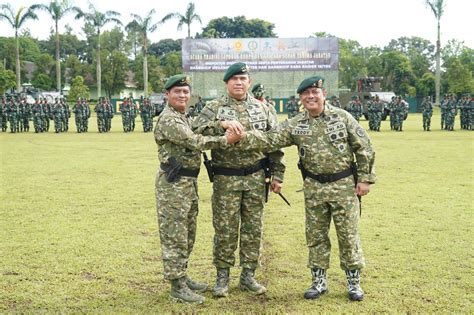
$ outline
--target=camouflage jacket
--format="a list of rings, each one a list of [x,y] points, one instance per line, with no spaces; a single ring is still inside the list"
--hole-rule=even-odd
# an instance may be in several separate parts
[[[242,124],[246,131],[258,130],[263,132],[275,129],[277,125],[276,112],[271,110],[268,106],[247,94],[245,101],[238,101],[227,95],[207,103],[207,104],[193,123],[193,130],[197,133],[205,135],[224,135],[225,131],[221,126],[221,121],[238,121]],[[249,150],[243,151],[238,145],[224,149],[220,148],[213,149],[211,152],[213,162],[217,167],[238,168],[242,168],[254,165],[267,156],[264,151],[257,150]],[[283,151],[280,150],[267,154],[274,164],[273,176],[275,180],[283,181],[285,167],[283,163]]]
[[[255,137],[245,139],[241,145],[246,146],[248,141],[255,141],[261,143],[261,147],[268,150],[294,145],[298,146],[298,153],[305,169],[314,174],[334,174],[350,168],[351,162],[356,161],[358,165],[358,182],[375,183],[376,179],[374,167],[375,154],[373,150],[367,133],[347,111],[326,104],[323,113],[317,118],[312,118],[306,110],[289,120],[283,121],[276,130],[266,133],[256,134]]]
[[[158,159],[163,163],[167,163],[169,158],[173,156],[178,162],[182,164],[184,168],[195,169],[199,169],[201,164],[201,151],[205,150],[214,149],[227,146],[227,141],[225,136],[205,136],[193,133],[191,126],[191,120],[184,114],[179,112],[172,107],[167,105],[161,114],[158,118],[155,129],[154,134],[158,149]]]

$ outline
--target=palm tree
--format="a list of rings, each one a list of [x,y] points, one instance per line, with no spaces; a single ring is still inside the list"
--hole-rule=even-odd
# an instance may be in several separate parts
[[[89,7],[89,12],[84,12],[78,8],[74,10],[77,12],[76,19],[80,19],[82,18],[87,22],[91,23],[97,32],[97,56],[96,60],[97,64],[96,74],[97,78],[97,94],[100,99],[101,95],[101,74],[100,41],[101,28],[102,28],[108,23],[113,22],[122,25],[121,21],[116,17],[120,17],[120,13],[113,11],[106,11],[105,13],[99,12],[90,2]]]
[[[183,25],[186,24],[187,26],[187,30],[188,34],[187,38],[190,38],[190,26],[195,20],[202,24],[201,17],[195,13],[195,7],[194,3],[190,2],[187,7],[185,14],[183,15],[178,12],[170,13],[165,16],[162,20],[162,24],[163,23],[172,18],[178,18],[179,20],[178,27],[177,25],[177,30],[181,30]]]
[[[16,51],[16,90],[18,94],[21,90],[20,69],[19,37],[18,36],[20,30],[29,19],[36,19],[38,18],[36,14],[30,8],[20,7],[16,13],[14,11],[10,4],[2,4],[0,7],[0,20],[4,19],[8,21],[11,26],[15,31]]]
[[[39,9],[47,12],[55,22],[55,30],[56,52],[56,71],[57,91],[61,93],[61,77],[60,54],[60,46],[58,26],[60,20],[68,13],[77,10],[71,4],[69,0],[62,0],[58,3],[56,0],[52,0],[49,5],[41,4],[36,4],[31,6],[31,9],[34,10]]]
[[[141,35],[143,42],[143,49],[142,47],[143,55],[143,66],[144,94],[146,98],[148,95],[148,65],[147,61],[148,41],[147,34],[155,31],[161,22],[153,23],[152,18],[155,12],[155,9],[153,9],[143,18],[136,14],[131,14],[133,21],[129,23],[126,27],[128,30],[137,32]]]
[[[441,51],[440,36],[440,21],[442,16],[444,12],[444,0],[425,0],[427,6],[429,6],[433,12],[434,15],[437,20],[437,31],[436,54],[436,63],[435,84],[435,88],[436,94],[435,103],[439,105],[440,103],[440,55]]]

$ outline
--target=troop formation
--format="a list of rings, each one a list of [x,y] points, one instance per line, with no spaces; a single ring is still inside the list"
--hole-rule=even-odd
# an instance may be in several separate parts
[[[10,125],[10,132],[14,133],[19,132],[29,132],[29,121],[31,117],[31,106],[27,103],[25,98],[20,99],[14,96],[7,97],[3,96],[0,105],[0,127],[3,132],[7,132],[7,121]]]
[[[474,103],[469,95],[464,95],[458,100],[456,100],[456,96],[453,94],[446,94],[440,104],[441,112],[441,129],[452,131],[454,130],[455,118],[459,109],[460,115],[460,123],[461,129],[472,130],[473,121],[474,117]]]

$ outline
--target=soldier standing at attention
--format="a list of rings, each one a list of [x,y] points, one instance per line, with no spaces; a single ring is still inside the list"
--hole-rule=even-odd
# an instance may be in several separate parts
[[[73,106],[72,111],[75,115],[75,121],[77,132],[78,133],[79,133],[83,132],[84,128],[83,127],[83,117],[84,111],[83,111],[81,98],[78,98],[76,104]]]
[[[423,120],[423,127],[424,131],[430,131],[430,127],[431,119],[433,112],[433,106],[429,96],[426,96],[424,100],[421,105],[422,114]]]
[[[294,95],[290,96],[290,99],[287,104],[288,118],[289,119],[295,116],[299,113],[299,106],[297,101],[296,100]]]
[[[130,132],[130,107],[129,100],[125,97],[124,96],[123,102],[120,104],[119,109],[121,113],[122,117],[122,121],[123,127],[124,132]]]
[[[365,196],[370,192],[370,185],[375,182],[374,162],[375,157],[368,134],[350,114],[325,102],[326,92],[323,87],[324,79],[318,75],[303,80],[297,90],[305,110],[294,118],[283,122],[277,130],[267,133],[269,146],[264,148],[271,150],[297,144],[300,160],[298,164],[304,180],[304,193],[306,213],[306,239],[309,252],[308,268],[311,268],[312,284],[304,293],[304,299],[316,299],[328,291],[326,271],[329,267],[331,247],[329,236],[330,223],[333,218],[339,245],[340,266],[345,272],[348,288],[348,298],[353,301],[363,301],[364,293],[360,286],[360,271],[365,265],[358,229],[359,213],[359,202],[357,196]]]
[[[267,160],[265,153],[257,150],[243,152],[235,148],[223,149],[216,148],[211,151],[214,177],[212,203],[214,234],[213,263],[217,270],[216,284],[213,290],[213,296],[222,297],[228,296],[230,267],[234,266],[235,262],[234,253],[240,241],[240,265],[242,269],[240,277],[240,289],[245,290],[257,295],[265,293],[267,289],[255,280],[255,271],[259,264],[262,236],[262,222],[266,191],[270,189],[270,181],[266,187],[265,181],[264,168],[268,160],[274,163],[274,171],[271,189],[275,192],[279,192],[282,186],[284,167],[281,161],[283,155],[281,151],[270,153]],[[193,128],[197,133],[205,135],[223,135],[222,122],[226,120],[241,124],[247,131],[257,130],[268,131],[276,127],[276,117],[264,104],[251,96],[248,92],[251,82],[248,66],[244,63],[238,62],[228,68],[223,79],[226,84],[227,92],[224,96],[208,103],[193,123]]]
[[[241,135],[228,133],[220,136],[206,136],[194,134],[191,128],[191,120],[185,113],[191,90],[189,77],[182,75],[174,75],[165,84],[166,95],[169,101],[157,121],[154,133],[158,149],[158,157],[161,163],[156,176],[155,188],[158,219],[164,269],[164,277],[171,282],[170,296],[174,300],[186,303],[203,303],[205,298],[197,293],[207,290],[207,285],[193,281],[187,275],[186,271],[195,240],[198,209],[197,179],[201,162],[201,150],[208,150],[227,146],[241,139]],[[225,121],[220,125],[225,127]]]

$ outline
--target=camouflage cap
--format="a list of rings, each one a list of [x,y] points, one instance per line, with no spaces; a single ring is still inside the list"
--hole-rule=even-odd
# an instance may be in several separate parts
[[[175,75],[169,78],[164,87],[165,90],[169,91],[172,87],[179,86],[187,86],[191,87],[191,82],[190,77],[183,74],[177,74],[179,75]]]
[[[300,94],[310,87],[314,87],[321,88],[323,87],[324,79],[323,77],[317,76],[313,76],[303,80],[300,84],[297,89],[297,93]]]
[[[226,82],[233,76],[239,74],[249,74],[250,70],[248,66],[245,63],[239,62],[233,64],[229,67],[224,75],[223,81]]]
[[[258,83],[254,85],[251,91],[253,93],[257,92],[255,91],[262,89],[260,90],[264,90],[264,85],[260,83]]]

